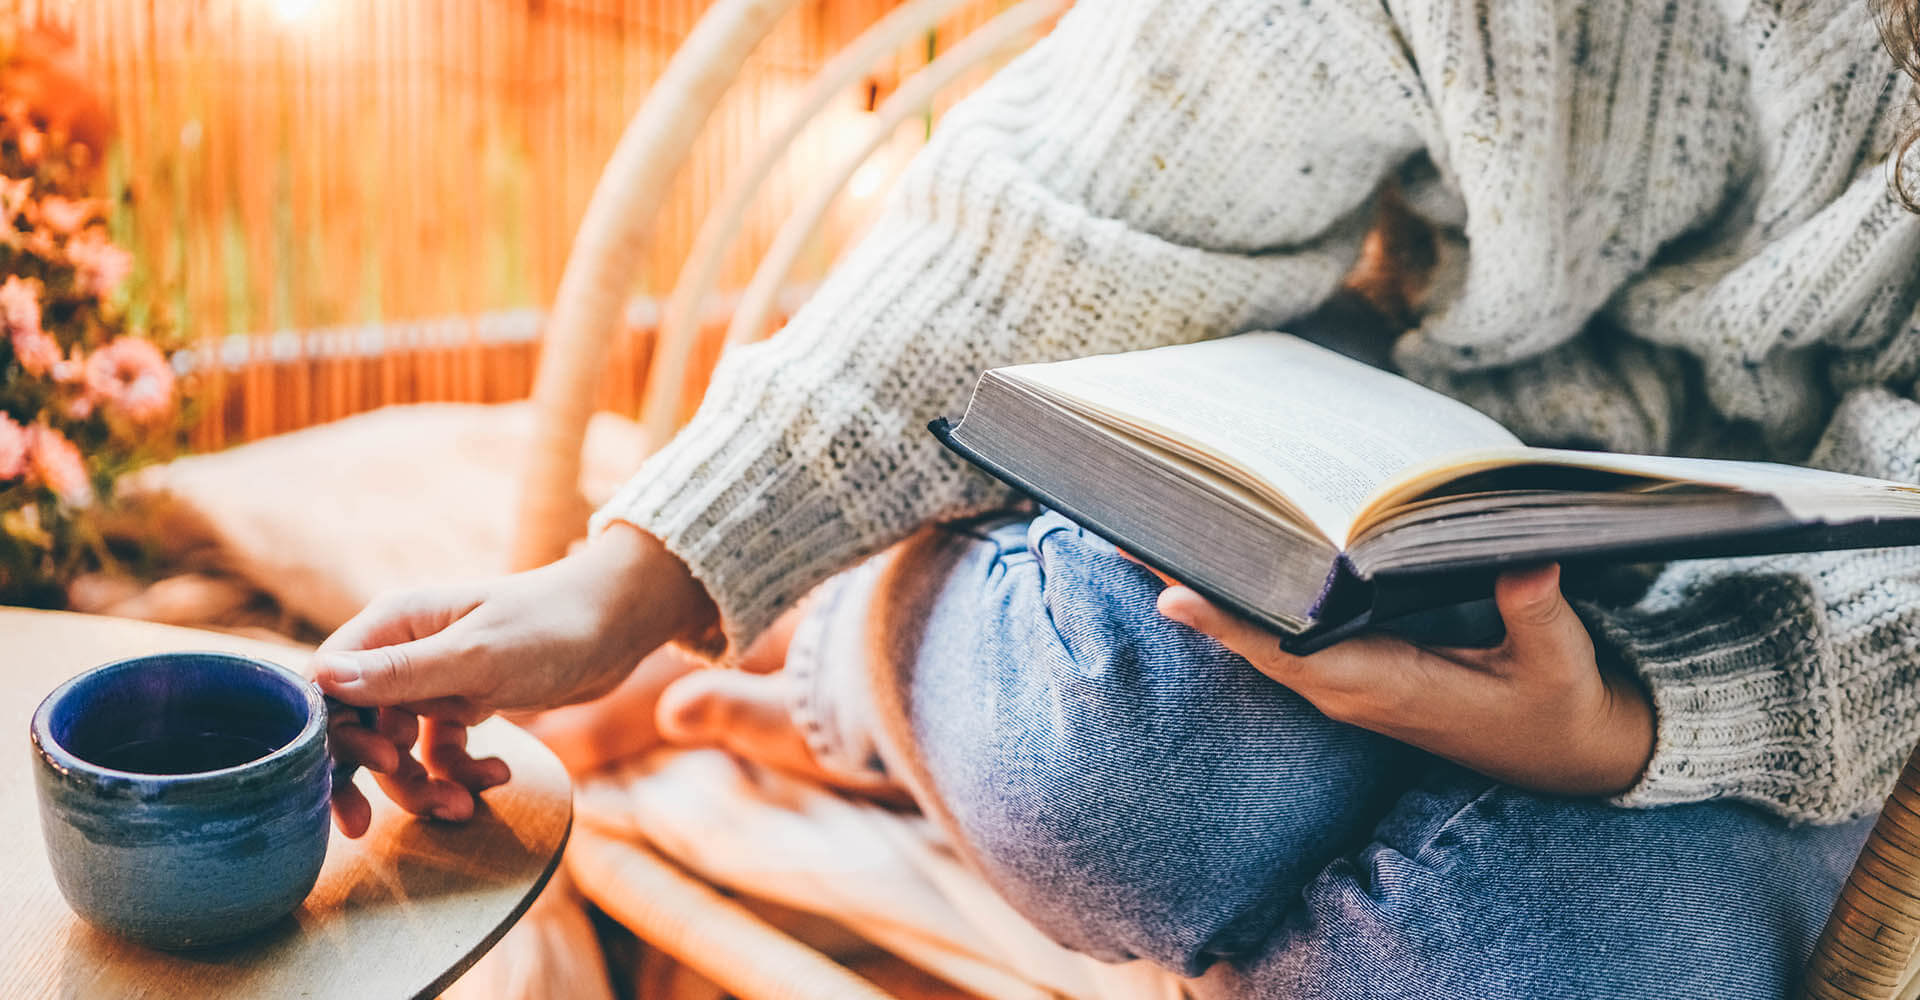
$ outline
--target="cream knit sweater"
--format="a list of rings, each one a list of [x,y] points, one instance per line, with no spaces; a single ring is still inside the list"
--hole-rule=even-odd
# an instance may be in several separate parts
[[[931,417],[958,413],[982,369],[1282,327],[1325,300],[1354,262],[1377,189],[1394,179],[1452,250],[1420,324],[1395,347],[1399,370],[1479,407],[1531,442],[1778,459],[1909,481],[1920,479],[1919,225],[1890,198],[1885,170],[1904,95],[1862,0],[1813,0],[1790,12],[1767,0],[1580,0],[1506,4],[1437,0],[1083,0],[1050,35],[952,113],[894,194],[889,212],[777,338],[727,356],[695,421],[601,512],[656,533],[713,593],[731,643],[744,643],[820,579],[933,520],[1005,503],[1002,487],[949,455],[922,429]],[[1582,607],[1600,649],[1643,677],[1658,711],[1657,749],[1644,779],[1617,801],[1633,807],[1730,796],[1800,819],[1833,821],[1877,808],[1920,728],[1920,548],[1675,564],[1631,607]]]

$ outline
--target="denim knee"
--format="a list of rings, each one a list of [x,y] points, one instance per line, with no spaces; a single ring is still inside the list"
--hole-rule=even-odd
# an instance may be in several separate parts
[[[947,580],[927,620],[908,695],[915,738],[940,796],[990,880],[1034,921],[1067,945],[1111,960],[1144,957],[1189,975],[1265,940],[1307,878],[1369,829],[1400,780],[1410,752],[1391,741],[1332,721],[1210,639],[1157,614],[1158,578],[1062,517],[1049,513],[1027,522],[971,529],[970,549]]]
[[[1198,996],[1311,1000],[1362,996],[1387,1000],[1665,1000],[1676,997],[1769,1000],[1788,995],[1872,821],[1829,826],[1793,825],[1746,805],[1718,802],[1643,810],[1617,809],[1599,801],[1538,796],[1443,764],[1394,806],[1370,842],[1308,882],[1294,913],[1259,956],[1215,967]]]

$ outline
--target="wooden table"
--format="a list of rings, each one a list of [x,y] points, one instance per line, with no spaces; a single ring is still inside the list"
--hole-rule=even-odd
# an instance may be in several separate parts
[[[572,815],[570,783],[559,761],[537,740],[500,719],[475,728],[470,739],[476,755],[495,754],[509,761],[515,780],[488,792],[473,821],[457,825],[417,820],[393,807],[362,774],[375,810],[371,831],[357,842],[334,835],[316,888],[296,913],[255,938],[210,950],[177,954],[151,950],[95,930],[72,914],[60,896],[44,853],[33,787],[28,729],[33,709],[59,682],[83,670],[121,657],[168,650],[207,649],[253,654],[298,669],[307,651],[214,633],[120,619],[0,608],[0,748],[0,941],[0,996],[12,1000],[39,998],[240,997],[377,999],[434,996],[474,963],[518,919],[554,871],[569,833]]]

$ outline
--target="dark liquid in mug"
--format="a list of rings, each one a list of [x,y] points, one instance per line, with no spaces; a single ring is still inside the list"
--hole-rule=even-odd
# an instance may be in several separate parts
[[[196,733],[168,733],[156,738],[135,739],[87,754],[87,759],[100,766],[116,770],[148,774],[184,774],[223,769],[256,760],[273,752],[278,747],[247,735],[219,732]]]

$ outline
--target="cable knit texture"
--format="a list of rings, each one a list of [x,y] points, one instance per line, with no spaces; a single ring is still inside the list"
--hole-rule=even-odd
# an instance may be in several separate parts
[[[1920,226],[1889,196],[1885,168],[1904,93],[1862,4],[1618,0],[1502,5],[1448,1],[1090,0],[948,117],[892,197],[889,212],[778,337],[727,356],[696,419],[601,512],[658,534],[715,596],[730,644],[742,645],[819,580],[932,519],[978,512],[1007,499],[999,486],[950,456],[922,430],[929,418],[959,412],[982,369],[1281,327],[1324,302],[1353,263],[1379,186],[1394,180],[1414,210],[1438,229],[1448,268],[1392,356],[1401,372],[1483,409],[1533,443],[1800,461],[1893,479],[1920,478],[1920,405],[1911,400],[1920,365]],[[1625,806],[1738,797],[1796,819],[1832,821],[1876,808],[1920,730],[1915,691],[1920,623],[1920,549],[1677,563],[1636,604],[1581,608],[1603,651],[1642,677],[1659,711],[1656,756]]]

